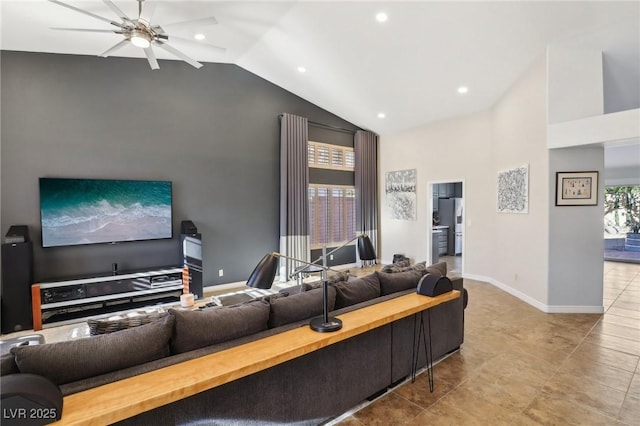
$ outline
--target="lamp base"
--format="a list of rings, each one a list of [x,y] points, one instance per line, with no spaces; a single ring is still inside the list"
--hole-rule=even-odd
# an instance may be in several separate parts
[[[327,322],[325,322],[323,317],[318,317],[320,318],[315,318],[310,321],[310,328],[317,332],[332,332],[340,330],[342,327],[342,321],[339,319],[331,317],[328,318]]]

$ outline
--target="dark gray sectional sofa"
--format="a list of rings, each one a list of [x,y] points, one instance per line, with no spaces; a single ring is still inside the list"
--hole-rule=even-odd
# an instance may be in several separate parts
[[[410,375],[415,329],[413,315],[243,378],[119,422],[128,425],[159,425],[184,424],[221,425],[286,424],[315,425],[341,414],[373,395],[384,391]],[[50,379],[67,395],[223,350],[244,343],[307,325],[310,318],[322,314],[322,290],[310,284],[308,291],[292,294],[279,294],[256,301],[233,306],[192,311],[172,310],[147,324],[132,328],[72,341],[15,348],[1,360],[2,375],[26,373],[41,375]],[[329,288],[329,304],[334,316],[413,292],[423,273],[447,273],[442,264],[427,267],[420,263],[411,267],[390,269],[359,278],[333,282]],[[466,297],[462,278],[452,278],[453,287],[465,296],[430,309],[431,339],[434,361],[457,349],[463,344]],[[421,351],[418,367],[426,366],[425,354]]]

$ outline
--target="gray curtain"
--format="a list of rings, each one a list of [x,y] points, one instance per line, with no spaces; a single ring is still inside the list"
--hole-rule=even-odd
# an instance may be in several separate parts
[[[308,200],[309,173],[308,168],[308,118],[285,113],[281,118],[281,138],[280,179],[281,183],[280,204],[280,254],[303,260],[310,261],[310,256],[308,224],[309,219]],[[281,258],[279,275],[281,281],[286,281],[288,276],[298,264],[292,261]]]
[[[367,234],[371,240],[376,251],[376,255],[380,257],[378,238],[378,211],[379,207],[378,196],[378,136],[374,133],[360,130],[356,132],[354,137],[355,167],[356,209],[356,225],[358,230]]]

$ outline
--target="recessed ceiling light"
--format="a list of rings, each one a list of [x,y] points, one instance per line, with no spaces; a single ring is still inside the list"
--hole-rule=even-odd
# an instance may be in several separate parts
[[[205,35],[201,33],[197,33],[199,34],[195,34],[194,37],[197,40],[201,41],[205,39]]]
[[[459,88],[458,86],[457,92],[461,94],[466,94],[468,91],[468,87],[464,86],[460,86]]]
[[[381,22],[385,22],[388,20],[388,16],[387,14],[383,12],[378,12],[380,13],[376,14],[376,19],[377,21],[383,23]]]
[[[297,70],[299,71],[297,72],[304,73],[306,72],[306,68],[302,66],[298,66]]]
[[[384,119],[386,116],[386,114],[382,112],[381,112],[377,114],[377,117],[381,119]]]

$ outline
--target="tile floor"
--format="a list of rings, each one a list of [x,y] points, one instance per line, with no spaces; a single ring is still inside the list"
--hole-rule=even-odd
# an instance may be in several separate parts
[[[440,256],[439,261],[443,261],[447,263],[447,271],[451,274],[457,276],[462,275],[462,256]]]
[[[335,422],[342,426],[389,425],[640,425],[640,265],[605,261],[604,292],[605,314],[545,314],[489,284],[471,280],[464,280],[471,297],[465,319],[465,342],[461,350],[434,366],[435,392],[429,393],[426,375],[422,374],[413,384],[409,382],[399,386],[345,419]]]

